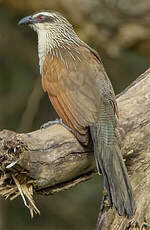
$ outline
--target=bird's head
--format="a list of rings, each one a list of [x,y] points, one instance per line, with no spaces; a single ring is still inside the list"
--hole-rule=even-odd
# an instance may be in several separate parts
[[[58,57],[60,53],[61,53],[60,57],[61,59],[64,54],[60,52],[62,48],[70,50],[67,52],[73,52],[73,48],[75,50],[82,42],[77,35],[74,30],[72,26],[60,13],[54,11],[50,11],[44,10],[35,13],[29,16],[27,16],[21,19],[18,24],[21,25],[28,25],[36,31],[38,35],[38,47],[39,61],[41,72],[43,67],[43,62],[47,54],[50,53]],[[74,55],[78,56],[78,54],[77,50]],[[73,56],[72,54],[69,55]]]
[[[71,33],[75,35],[75,33],[72,26],[60,13],[54,11],[50,11],[44,10],[35,13],[29,16],[27,16],[21,19],[18,24],[21,25],[28,25],[36,31],[37,33],[46,31],[56,35],[56,32],[58,35],[61,34],[61,36],[69,34],[71,34]]]

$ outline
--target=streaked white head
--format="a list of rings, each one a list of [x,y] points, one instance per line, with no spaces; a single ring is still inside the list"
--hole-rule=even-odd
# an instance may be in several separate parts
[[[42,73],[43,62],[45,58],[45,56],[50,52],[54,53],[52,52],[55,48],[72,46],[72,44],[78,46],[81,42],[81,41],[75,32],[72,26],[68,21],[68,20],[63,17],[60,13],[53,11],[49,11],[43,10],[45,11],[41,11],[37,12],[30,16],[24,17],[24,18],[20,20],[18,24],[26,24],[28,25],[36,31],[38,35],[38,48],[39,58],[40,72]]]

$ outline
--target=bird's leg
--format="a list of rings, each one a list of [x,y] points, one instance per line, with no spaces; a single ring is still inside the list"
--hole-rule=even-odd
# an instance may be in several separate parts
[[[60,124],[69,131],[73,133],[73,130],[64,123],[63,122],[61,118],[55,118],[57,119],[53,121],[49,121],[40,126],[41,129],[45,129],[49,127],[50,126],[57,124]]]

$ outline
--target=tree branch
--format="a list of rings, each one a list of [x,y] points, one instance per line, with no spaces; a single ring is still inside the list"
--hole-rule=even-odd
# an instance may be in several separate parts
[[[38,212],[34,204],[31,193],[52,194],[67,189],[75,185],[92,177],[96,172],[96,168],[92,150],[83,148],[73,135],[61,125],[53,125],[48,128],[39,130],[25,134],[18,134],[12,131],[4,130],[0,132],[0,169],[1,173],[0,186],[0,194],[13,199],[21,193],[24,202],[29,208],[33,215],[33,210]],[[108,229],[118,230],[127,229],[134,229],[134,225],[138,229],[150,223],[150,194],[149,190],[150,184],[150,154],[150,92],[150,68],[145,73],[140,76],[132,85],[120,94],[117,98],[119,110],[119,122],[118,133],[121,143],[122,151],[124,154],[135,195],[137,209],[134,218],[130,220],[124,217],[120,217],[115,210],[110,208],[107,211],[101,210],[99,215],[97,229],[101,230]],[[24,201],[27,196],[28,202]]]

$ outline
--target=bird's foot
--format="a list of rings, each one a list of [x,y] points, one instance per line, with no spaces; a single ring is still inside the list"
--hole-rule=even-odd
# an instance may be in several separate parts
[[[45,129],[49,127],[50,126],[57,124],[60,124],[69,131],[73,133],[72,129],[70,128],[65,124],[63,122],[61,118],[55,118],[57,119],[53,121],[49,121],[40,126],[41,129]]]
[[[61,119],[55,118],[57,119],[53,121],[49,121],[40,126],[40,129],[45,129],[49,127],[50,126],[57,124],[59,124]]]

